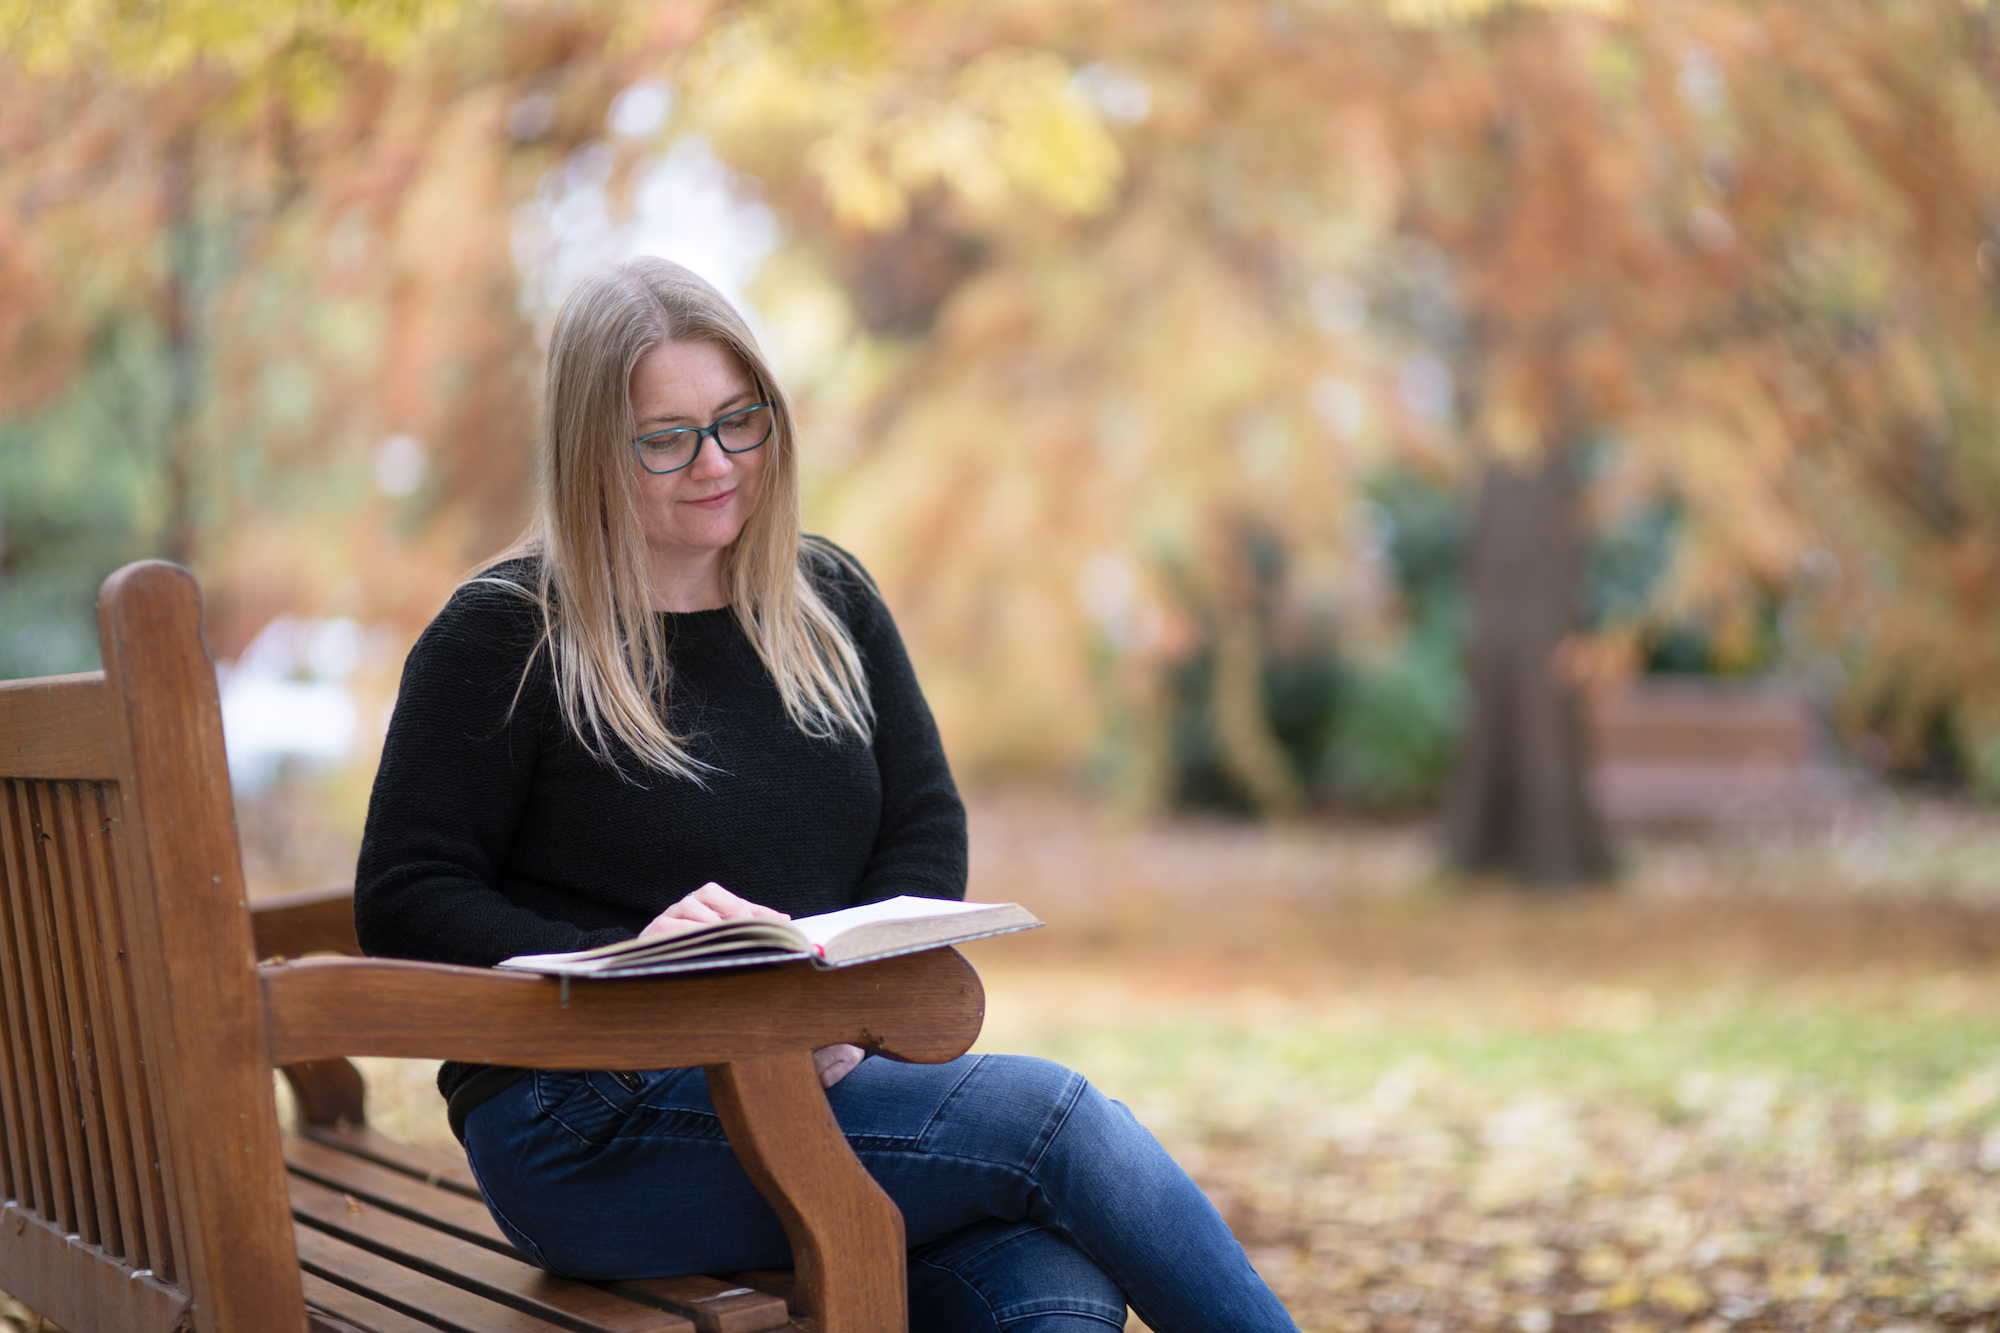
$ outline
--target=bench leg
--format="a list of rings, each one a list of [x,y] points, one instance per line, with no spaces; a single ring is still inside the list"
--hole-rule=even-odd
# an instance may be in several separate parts
[[[344,1122],[357,1126],[366,1125],[365,1083],[358,1069],[348,1059],[336,1058],[284,1066],[281,1070],[293,1092],[301,1126],[334,1126]]]
[[[779,1216],[792,1246],[801,1311],[815,1320],[815,1333],[905,1333],[908,1321],[905,1240],[901,1213],[853,1154],[832,1115],[808,1052],[706,1066],[708,1088],[733,1148],[749,1176]]]

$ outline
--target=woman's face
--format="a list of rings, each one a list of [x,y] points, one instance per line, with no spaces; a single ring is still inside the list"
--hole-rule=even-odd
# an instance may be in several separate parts
[[[726,454],[712,437],[703,439],[693,462],[677,471],[654,475],[632,459],[656,592],[668,593],[670,584],[700,596],[698,585],[718,576],[720,552],[737,538],[756,507],[775,440],[743,453]],[[635,365],[629,387],[638,435],[682,427],[706,427],[727,414],[759,402],[753,380],[733,351],[711,342],[665,342]]]

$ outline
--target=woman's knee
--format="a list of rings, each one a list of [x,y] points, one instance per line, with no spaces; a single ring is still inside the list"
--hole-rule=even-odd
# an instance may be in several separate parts
[[[901,1114],[907,1144],[923,1155],[982,1162],[1014,1171],[1028,1171],[1067,1118],[1074,1103],[1088,1086],[1081,1076],[1054,1063],[1030,1057],[983,1055],[966,1058],[949,1088],[913,1117],[906,1109]],[[894,1148],[894,1138],[870,1127],[867,1111],[852,1115],[835,1106],[843,1127],[860,1146]]]
[[[911,1333],[1107,1333],[1125,1326],[1125,1294],[1096,1265],[1059,1234],[1032,1223],[995,1221],[980,1222],[910,1252]]]

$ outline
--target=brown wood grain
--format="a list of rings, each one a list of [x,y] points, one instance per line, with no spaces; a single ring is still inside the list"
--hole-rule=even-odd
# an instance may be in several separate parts
[[[305,1138],[290,1135],[283,1144],[287,1163],[293,1173],[433,1228],[519,1259],[523,1258],[493,1220],[484,1204],[453,1190],[444,1189],[370,1161]]]
[[[174,1173],[166,1143],[166,1123],[157,1062],[148,1054],[150,1013],[139,1001],[134,954],[126,922],[123,888],[131,873],[122,795],[115,784],[99,785],[97,814],[107,835],[98,847],[107,861],[97,905],[119,1065],[144,1247],[132,1260],[155,1271],[163,1280],[178,1282],[185,1240],[179,1209],[172,1205]]]
[[[313,1307],[309,1304],[306,1312],[308,1333],[376,1333],[376,1331],[343,1317]]]
[[[901,1213],[851,1152],[825,1099],[809,1050],[706,1067],[710,1094],[740,1163],[781,1220],[792,1247],[798,1287],[797,1303],[821,1333],[903,1333],[908,1321],[904,1231]]]
[[[457,1191],[433,1185],[404,1170],[394,1169],[315,1140],[294,1136],[285,1139],[285,1157],[293,1173],[360,1201],[526,1262],[493,1220],[482,1202]],[[787,1326],[787,1302],[741,1284],[703,1275],[608,1283],[603,1285],[620,1295],[691,1319],[700,1333],[758,1333]],[[447,1167],[450,1156],[438,1154]]]
[[[704,1275],[613,1282],[606,1284],[611,1290],[673,1311],[692,1320],[700,1333],[767,1333],[788,1328],[791,1319],[786,1301],[764,1292]]]
[[[87,835],[80,816],[81,794],[73,782],[44,783],[44,827],[48,834],[49,908],[67,1024],[68,1073],[73,1080],[80,1165],[85,1179],[83,1239],[121,1257],[124,1251],[112,1176],[96,1036],[102,1025],[97,1017],[97,997],[92,993],[89,959],[96,942],[79,931],[78,898],[89,890],[83,879],[82,844]]]
[[[337,1324],[328,1323],[331,1333],[348,1329],[363,1330],[367,1333],[437,1333],[437,1325],[420,1321],[309,1272],[302,1279],[309,1312],[325,1314],[341,1322]],[[314,1320],[314,1333],[320,1333],[319,1320]]]
[[[0,1289],[65,1329],[78,1331],[101,1329],[149,1333],[170,1333],[183,1327],[180,1321],[190,1305],[186,1294],[64,1233],[47,1219],[11,1201],[0,1207]]]
[[[148,1266],[131,1138],[119,1029],[113,1013],[116,1000],[105,961],[116,946],[108,946],[99,911],[108,864],[101,784],[79,784],[75,788],[73,854],[69,864],[70,900],[76,938],[75,952],[89,1015],[91,1099],[98,1112],[101,1142],[94,1145],[104,1161],[99,1180],[107,1195],[104,1248],[137,1266]]]
[[[366,1122],[366,1085],[358,1069],[348,1060],[337,1058],[290,1064],[281,1069],[294,1095],[301,1125],[332,1126],[343,1123],[362,1124]]]
[[[321,951],[359,956],[363,953],[355,931],[351,884],[277,895],[252,902],[250,908],[258,958],[284,957],[294,958]]]
[[[16,1078],[10,1036],[5,1030],[7,1023],[4,1007],[0,1007],[0,1198],[31,1198],[24,1173],[30,1168],[30,1161],[21,1136],[20,1116],[17,1107]],[[12,960],[0,949],[0,971],[8,970]],[[0,988],[6,987],[6,979],[0,979]]]
[[[35,852],[30,861],[32,902],[28,913],[40,957],[49,1064],[68,1183],[69,1230],[94,1246],[98,1241],[95,1194],[85,1142],[88,1114],[78,1095],[78,1050],[75,1016],[74,967],[60,929],[62,833],[55,811],[56,784],[38,781],[22,783]]]
[[[400,1265],[394,1261],[310,1227],[300,1224],[295,1231],[295,1247],[308,1274],[364,1294],[371,1300],[451,1333],[549,1333],[576,1328],[572,1323],[556,1322],[491,1300],[463,1288]],[[692,1325],[683,1320],[676,1325],[662,1325],[658,1333],[693,1333]]]
[[[139,979],[154,1017],[154,1049],[173,1053],[159,1069],[168,1107],[167,1135],[185,1226],[186,1281],[211,1333],[274,1333],[305,1328],[303,1296],[291,1238],[270,1068],[249,1056],[265,1046],[264,1021],[237,843],[214,669],[200,641],[200,599],[191,576],[174,566],[146,561],[120,570],[104,581],[98,618],[120,785],[132,834],[127,926],[148,945],[137,952],[147,962]]]
[[[52,1196],[48,1159],[42,1143],[34,1082],[34,1066],[28,1042],[28,961],[15,926],[15,900],[24,890],[25,873],[21,867],[22,846],[17,827],[18,782],[0,780],[0,882],[5,888],[5,901],[0,901],[0,1029],[5,1048],[6,1097],[4,1103],[10,1155],[15,1165],[8,1195],[47,1216]]]
[[[20,781],[9,783],[13,790],[18,879],[10,901],[26,1003],[24,1015],[31,1096],[38,1124],[38,1138],[48,1171],[48,1193],[37,1211],[68,1233],[77,1230],[76,1177],[66,1101],[66,1082],[58,1071],[51,994],[54,986],[43,913],[42,857],[36,807],[36,782]]]
[[[289,1182],[294,1217],[310,1227],[393,1260],[400,1265],[585,1333],[662,1333],[687,1329],[688,1320],[619,1296],[598,1286],[549,1273],[526,1261],[444,1233],[295,1175]]]
[[[440,1188],[453,1191],[473,1200],[484,1200],[462,1150],[436,1149],[403,1143],[364,1125],[345,1125],[333,1127],[304,1126],[299,1133],[301,1137],[386,1167]]]
[[[528,1067],[620,1069],[694,1066],[792,1052],[845,1041],[891,1058],[929,1063],[954,1059],[975,1041],[983,1015],[984,995],[975,971],[954,950],[940,949],[823,973],[804,963],[707,974],[572,982],[565,989],[556,979],[484,969],[377,959],[320,958],[262,965],[273,1064],[281,1065],[345,1054],[444,1059]]]
[[[795,1314],[804,1308],[799,1304],[796,1271],[789,1269],[740,1270],[735,1273],[716,1275],[720,1278],[774,1295],[786,1301]]]
[[[0,682],[0,776],[101,781],[113,779],[117,773],[116,755],[107,726],[104,676],[102,671],[29,680]]]

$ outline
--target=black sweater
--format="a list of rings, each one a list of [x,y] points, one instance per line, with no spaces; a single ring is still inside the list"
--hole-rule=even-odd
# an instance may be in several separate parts
[[[664,614],[672,672],[668,721],[692,755],[713,767],[700,784],[651,772],[621,747],[618,771],[588,753],[564,728],[533,604],[507,589],[472,582],[459,588],[419,639],[408,658],[372,796],[356,875],[355,924],[370,955],[484,966],[518,954],[578,950],[629,938],[666,907],[712,879],[745,898],[800,917],[900,895],[962,899],[968,874],[965,817],[935,727],[889,613],[872,585],[810,547],[817,584],[852,634],[868,676],[876,717],[872,744],[846,733],[832,740],[807,737],[787,718],[774,683],[729,610]],[[470,1106],[454,1096],[476,1067],[447,1064],[439,1076],[457,1126]],[[530,583],[526,562],[495,571]],[[482,1077],[487,1094],[505,1084]]]

